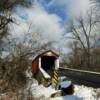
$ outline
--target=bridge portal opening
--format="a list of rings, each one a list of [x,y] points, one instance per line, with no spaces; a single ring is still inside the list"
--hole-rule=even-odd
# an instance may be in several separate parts
[[[46,71],[50,71],[48,70],[52,71],[53,71],[53,70],[55,67],[55,62],[56,58],[52,56],[43,56],[41,59],[41,67]]]

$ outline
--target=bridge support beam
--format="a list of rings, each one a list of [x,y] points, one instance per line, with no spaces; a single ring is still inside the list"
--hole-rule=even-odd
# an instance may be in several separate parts
[[[39,57],[39,68],[41,68],[41,57]]]
[[[59,68],[59,59],[60,58],[56,59],[55,64],[55,69],[58,70]]]

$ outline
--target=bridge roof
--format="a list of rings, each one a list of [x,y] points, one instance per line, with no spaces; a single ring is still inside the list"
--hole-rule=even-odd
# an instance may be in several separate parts
[[[58,52],[56,52],[52,50],[47,50],[39,53],[38,54],[35,58],[34,60],[39,58],[40,57],[47,56],[51,56],[56,58],[60,57],[59,56]]]

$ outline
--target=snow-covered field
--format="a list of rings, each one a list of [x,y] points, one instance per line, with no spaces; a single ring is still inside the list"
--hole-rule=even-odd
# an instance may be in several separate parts
[[[51,86],[47,88],[46,88],[42,85],[38,85],[38,82],[35,81],[35,83],[31,85],[31,90],[33,97],[39,100],[100,100],[99,96],[98,98],[97,95],[96,89],[94,89],[90,87],[82,86],[74,85],[74,91],[75,91],[73,95],[68,95],[59,97],[51,98],[50,97],[51,94],[55,92],[55,91]]]

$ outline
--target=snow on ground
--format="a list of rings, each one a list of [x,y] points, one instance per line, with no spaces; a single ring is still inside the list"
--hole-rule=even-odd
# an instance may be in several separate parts
[[[100,100],[98,97],[97,99],[97,94],[95,93],[93,88],[82,86],[75,85],[75,91],[74,89],[75,93],[73,95],[69,95],[61,97],[57,97],[52,100]]]
[[[100,100],[100,98],[97,98],[97,95],[93,88],[84,86],[81,86],[75,85],[74,88],[75,86],[74,91],[75,91],[73,95],[68,95],[59,97],[51,98],[50,97],[51,94],[55,92],[55,89],[51,87],[53,86],[51,86],[47,88],[46,89],[43,85],[39,85],[36,83],[37,84],[32,84],[31,88],[32,96],[33,94],[34,98],[38,98],[38,99],[42,97],[45,97],[45,99],[44,98],[40,100],[99,100]]]
[[[47,88],[46,88],[42,85],[38,85],[36,84],[31,86],[32,95],[37,98],[38,97],[45,96],[46,98],[50,97],[51,94],[55,92],[56,92],[55,89],[54,90],[51,86]]]

